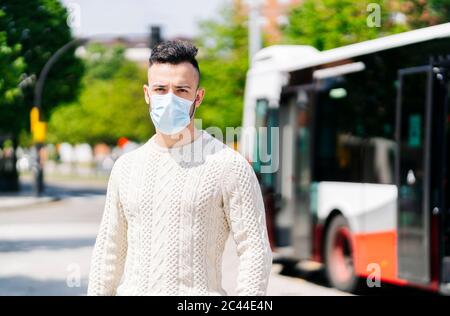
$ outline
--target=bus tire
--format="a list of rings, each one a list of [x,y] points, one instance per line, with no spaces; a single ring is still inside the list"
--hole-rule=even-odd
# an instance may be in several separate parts
[[[351,233],[349,225],[346,219],[341,214],[332,219],[327,231],[325,242],[325,269],[328,280],[333,287],[342,291],[349,292],[355,292],[359,290],[361,286],[361,279],[356,275],[355,271],[353,255],[354,255],[351,239]]]

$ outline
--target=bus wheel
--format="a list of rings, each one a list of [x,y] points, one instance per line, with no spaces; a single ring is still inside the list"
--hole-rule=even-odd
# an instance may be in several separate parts
[[[351,234],[349,226],[346,220],[343,216],[339,215],[333,219],[327,231],[325,250],[325,266],[328,279],[332,286],[340,290],[348,292],[354,292],[360,287],[360,279],[356,276],[355,272],[353,256],[353,250],[351,240]]]

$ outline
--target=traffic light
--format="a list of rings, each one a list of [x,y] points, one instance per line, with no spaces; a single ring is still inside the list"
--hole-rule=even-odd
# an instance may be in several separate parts
[[[40,115],[38,107],[33,107],[30,113],[30,128],[32,135],[33,141],[35,145],[36,151],[36,159],[33,170],[34,174],[33,191],[36,196],[38,196],[44,191],[43,168],[41,159],[40,155],[41,149],[44,145],[45,138],[46,134],[47,126],[46,122],[40,121]]]
[[[39,114],[39,110],[37,107],[33,107],[30,113],[30,129],[32,134],[33,140],[36,143],[42,143],[45,141],[47,129],[47,123],[39,120],[40,115]]]

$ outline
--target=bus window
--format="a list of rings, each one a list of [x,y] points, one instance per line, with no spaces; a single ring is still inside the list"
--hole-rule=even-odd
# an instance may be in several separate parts
[[[273,148],[272,139],[271,128],[278,126],[278,122],[277,117],[278,113],[276,109],[272,109],[268,108],[268,100],[262,99],[257,101],[255,113],[256,115],[255,123],[256,131],[256,136],[253,165],[255,172],[259,174],[261,183],[263,186],[270,187],[274,187],[275,176],[274,172],[265,172],[268,168],[264,169],[261,167],[268,166],[275,161],[272,161]]]
[[[342,76],[330,78],[318,82],[319,88],[316,115],[316,133],[315,150],[317,159],[314,177],[316,181],[335,181],[394,184],[395,180],[395,111],[396,89],[394,79],[383,86],[383,93],[369,93],[367,87],[378,86],[383,81],[376,72],[358,72]],[[363,81],[365,86],[360,86]]]
[[[347,76],[347,81],[353,92],[353,100],[362,104],[364,135],[365,140],[363,148],[363,175],[364,183],[389,184],[395,184],[395,155],[396,151],[395,130],[396,106],[395,102],[397,97],[397,77],[386,71],[379,72],[375,71],[367,71],[352,75]],[[365,58],[364,61],[367,65],[373,63],[377,56],[373,55]],[[359,89],[361,82],[364,82],[366,89]]]
[[[318,81],[319,90],[317,93],[317,105],[315,121],[316,122],[315,157],[314,177],[315,181],[337,181],[358,182],[362,182],[362,152],[364,128],[362,124],[363,120],[361,108],[361,103],[355,103],[352,97],[352,91],[349,91],[345,77],[336,77]]]
[[[255,118],[256,138],[254,152],[253,167],[255,172],[259,173],[261,169],[261,158],[259,154],[260,150],[260,140],[261,138],[259,132],[261,127],[266,127],[266,118],[268,106],[267,100],[258,100],[256,104],[255,113]]]

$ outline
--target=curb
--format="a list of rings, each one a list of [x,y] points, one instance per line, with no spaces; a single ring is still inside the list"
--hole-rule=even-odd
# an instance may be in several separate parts
[[[29,196],[7,197],[9,196],[1,197],[0,195],[0,211],[13,210],[21,209],[52,202],[58,201],[62,199],[60,196],[49,196],[37,197]]]

